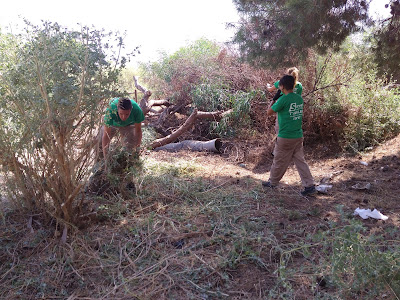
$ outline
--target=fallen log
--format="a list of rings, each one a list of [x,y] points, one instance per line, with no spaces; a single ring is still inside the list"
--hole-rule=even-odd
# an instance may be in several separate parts
[[[210,119],[219,120],[223,117],[232,112],[232,110],[225,111],[209,112],[198,112],[196,108],[193,112],[181,127],[180,127],[175,131],[166,137],[162,138],[156,140],[150,144],[150,148],[153,149],[166,145],[174,141],[180,136],[191,128],[197,119]]]
[[[182,126],[177,129],[176,131],[165,137],[154,141],[150,144],[150,148],[153,149],[157,148],[170,143],[174,141],[181,135],[189,129],[194,123],[197,118],[197,110],[196,108]]]
[[[187,140],[181,142],[173,143],[168,144],[160,147],[155,148],[154,151],[158,151],[163,150],[172,152],[176,152],[182,150],[203,151],[214,152],[219,153],[221,148],[222,144],[221,140],[217,138],[209,141],[205,141]]]
[[[219,120],[225,116],[233,111],[232,109],[225,111],[207,112],[198,112],[197,117],[199,119],[212,119]]]

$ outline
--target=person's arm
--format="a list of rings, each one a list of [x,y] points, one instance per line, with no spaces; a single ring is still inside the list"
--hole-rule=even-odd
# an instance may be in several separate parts
[[[104,159],[106,159],[110,142],[111,131],[111,127],[105,126],[104,125],[104,130],[102,138],[102,147],[103,155]]]
[[[134,131],[136,143],[135,147],[139,147],[141,145],[142,137],[142,130],[141,123],[135,123],[134,126]]]
[[[267,116],[270,116],[276,113],[271,107],[272,106],[270,106],[267,111]]]
[[[282,109],[283,102],[280,100],[284,98],[278,98],[280,99],[276,102],[271,102],[268,108],[267,112],[267,116],[270,116],[275,114]],[[274,107],[273,109],[271,108]]]

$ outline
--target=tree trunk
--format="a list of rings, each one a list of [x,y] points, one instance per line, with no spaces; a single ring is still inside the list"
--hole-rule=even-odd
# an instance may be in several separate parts
[[[181,127],[171,134],[163,138],[159,139],[156,140],[151,143],[150,146],[152,149],[165,145],[172,142],[189,129],[194,123],[197,118],[197,109],[195,109],[189,117]]]

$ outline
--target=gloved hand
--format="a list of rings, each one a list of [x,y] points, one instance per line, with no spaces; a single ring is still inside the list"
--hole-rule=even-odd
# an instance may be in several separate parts
[[[278,89],[272,100],[274,102],[276,102],[282,95],[281,91],[282,90]]]

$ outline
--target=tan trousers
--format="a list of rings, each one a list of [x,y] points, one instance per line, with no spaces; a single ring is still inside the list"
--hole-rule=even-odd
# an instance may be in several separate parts
[[[110,140],[114,137],[117,132],[119,132],[123,140],[124,145],[129,149],[133,149],[136,141],[136,139],[134,131],[134,126],[136,125],[128,125],[130,126],[120,127],[111,127],[111,135],[109,136]],[[99,153],[100,159],[103,155],[102,146],[102,139],[104,132],[104,126],[101,127],[98,137]]]
[[[270,181],[272,185],[277,185],[282,178],[293,159],[293,161],[297,169],[304,187],[308,187],[314,185],[314,180],[309,169],[309,167],[305,160],[304,156],[303,143],[304,138],[293,139],[289,139],[278,137],[275,144],[274,153],[274,157],[270,172]]]

